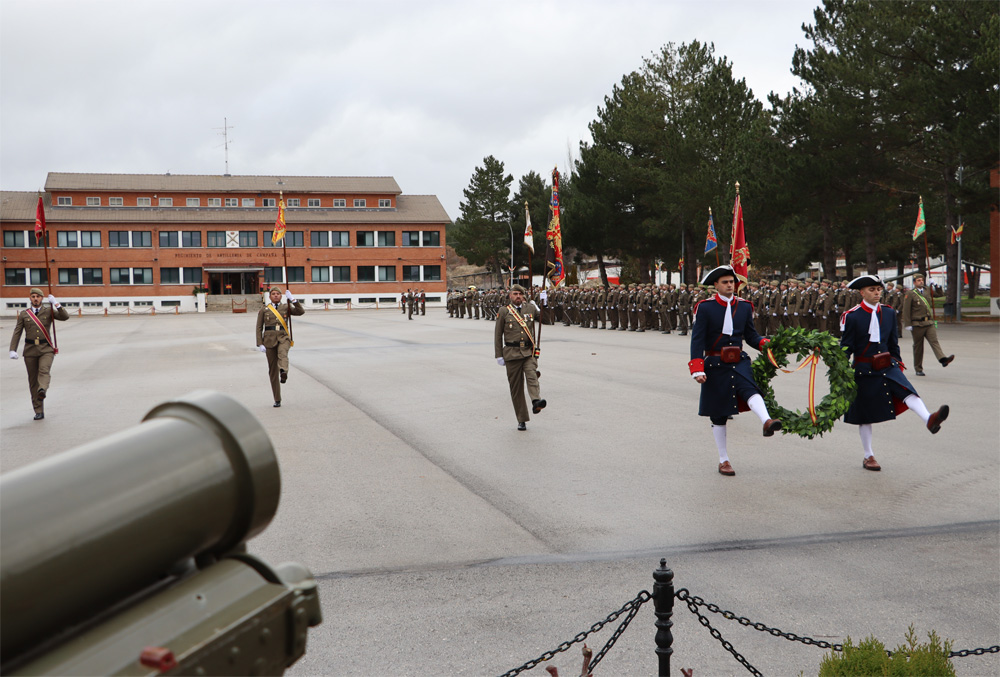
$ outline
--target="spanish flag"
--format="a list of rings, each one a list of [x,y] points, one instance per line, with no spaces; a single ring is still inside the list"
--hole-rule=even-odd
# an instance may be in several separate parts
[[[964,223],[959,225],[957,229],[952,228],[951,237],[951,244],[955,244],[961,240],[962,235],[964,228]]]
[[[272,245],[277,245],[284,237],[286,232],[285,213],[285,207],[283,197],[279,197],[278,208],[278,212],[272,237]]]
[[[560,218],[559,189],[559,174],[557,168],[553,168],[552,176],[553,181],[550,208],[551,212],[551,217],[546,234],[548,246],[546,252],[546,267],[548,279],[553,287],[558,287],[565,279]]]

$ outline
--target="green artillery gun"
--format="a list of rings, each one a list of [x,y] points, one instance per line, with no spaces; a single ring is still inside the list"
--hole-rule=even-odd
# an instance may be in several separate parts
[[[33,675],[280,674],[304,654],[308,629],[322,622],[316,584],[305,567],[291,562],[274,567],[246,553],[245,541],[264,530],[276,513],[280,491],[279,467],[269,437],[253,415],[233,399],[217,393],[199,391],[154,407],[138,426],[0,475],[0,673]]]

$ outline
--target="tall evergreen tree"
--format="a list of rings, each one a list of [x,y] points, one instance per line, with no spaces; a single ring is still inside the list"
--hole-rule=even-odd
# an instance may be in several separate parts
[[[456,252],[475,265],[486,265],[490,271],[500,274],[507,266],[511,249],[511,238],[510,215],[511,210],[510,191],[514,176],[504,173],[504,164],[491,155],[484,158],[482,167],[476,167],[468,187],[462,191],[466,200],[459,204],[461,214],[457,221],[451,239]]]

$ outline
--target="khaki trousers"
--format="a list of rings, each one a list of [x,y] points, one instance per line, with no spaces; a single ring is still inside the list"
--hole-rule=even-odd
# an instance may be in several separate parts
[[[288,339],[279,341],[278,345],[272,348],[266,348],[266,354],[268,365],[268,374],[271,386],[274,401],[281,402],[280,375],[280,370],[288,371],[289,367],[288,356],[290,345]]]
[[[534,356],[522,359],[504,360],[507,374],[512,402],[518,422],[526,422],[530,420],[528,403],[525,398],[524,385],[527,384],[529,399],[534,400],[540,399],[537,371],[537,360]]]
[[[29,385],[29,390],[33,408],[36,414],[44,412],[43,401],[38,396],[38,390],[43,389],[48,392],[50,384],[50,372],[55,353],[49,352],[34,357],[22,356],[26,367]]]
[[[939,343],[936,328],[933,324],[926,326],[913,326],[912,331],[913,343],[914,369],[918,371],[923,371],[924,340],[926,339],[933,351],[936,359],[940,360],[945,356],[944,352]]]

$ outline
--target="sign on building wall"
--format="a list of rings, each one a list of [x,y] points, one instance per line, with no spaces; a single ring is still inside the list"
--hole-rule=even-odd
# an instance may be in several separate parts
[[[226,248],[239,248],[239,231],[226,231]]]

